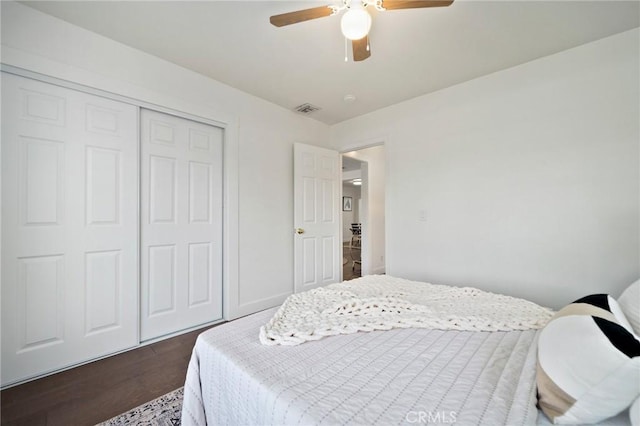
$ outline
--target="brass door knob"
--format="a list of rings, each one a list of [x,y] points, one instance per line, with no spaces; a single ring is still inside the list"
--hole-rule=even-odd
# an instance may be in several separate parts
[[[304,233],[305,232],[304,229],[300,228],[296,228],[296,233],[299,234],[299,235]]]

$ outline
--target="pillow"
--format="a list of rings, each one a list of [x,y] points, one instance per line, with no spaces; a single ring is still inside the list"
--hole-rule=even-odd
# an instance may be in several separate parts
[[[640,279],[639,279],[628,287],[617,300],[624,314],[630,323],[636,335],[640,337]]]
[[[598,294],[582,298],[560,310],[540,332],[538,344],[538,361],[536,377],[538,389],[538,406],[555,424],[573,424],[596,423],[622,412],[640,395],[640,341],[622,324],[627,322],[615,299],[605,294]]]

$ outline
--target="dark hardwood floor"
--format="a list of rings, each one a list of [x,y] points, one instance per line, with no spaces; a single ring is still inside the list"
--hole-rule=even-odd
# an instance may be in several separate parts
[[[117,355],[4,390],[0,394],[1,405],[0,422],[3,426],[16,425],[92,425],[108,419],[183,386],[188,364],[197,335],[211,327],[207,327]]]

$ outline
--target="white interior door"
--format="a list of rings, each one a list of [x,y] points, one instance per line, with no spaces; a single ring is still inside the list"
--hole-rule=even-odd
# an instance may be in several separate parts
[[[137,200],[138,166],[137,107],[9,74],[2,74],[2,386],[136,345],[138,341],[138,204]]]
[[[223,129],[153,111],[142,109],[141,114],[142,162],[141,216],[141,263],[142,273],[141,338],[146,340],[222,318],[222,169]]]
[[[294,256],[294,277],[295,293],[324,285],[340,281],[342,267],[340,245],[340,215],[341,207],[339,203],[340,185],[340,161],[339,152],[303,144],[294,144],[294,225],[295,229]]]

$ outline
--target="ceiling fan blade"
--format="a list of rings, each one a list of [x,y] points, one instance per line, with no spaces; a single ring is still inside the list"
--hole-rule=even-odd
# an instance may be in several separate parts
[[[453,0],[382,0],[382,7],[388,10],[409,9],[418,8],[441,7],[445,7],[451,5],[453,2]]]
[[[353,40],[352,43],[353,57],[354,61],[363,61],[371,56],[370,45],[368,38],[369,37],[365,37],[359,40]],[[369,46],[369,49],[366,48]]]
[[[328,6],[319,7],[276,15],[270,17],[270,23],[275,26],[280,27],[297,23],[332,15],[334,12],[332,8]]]

